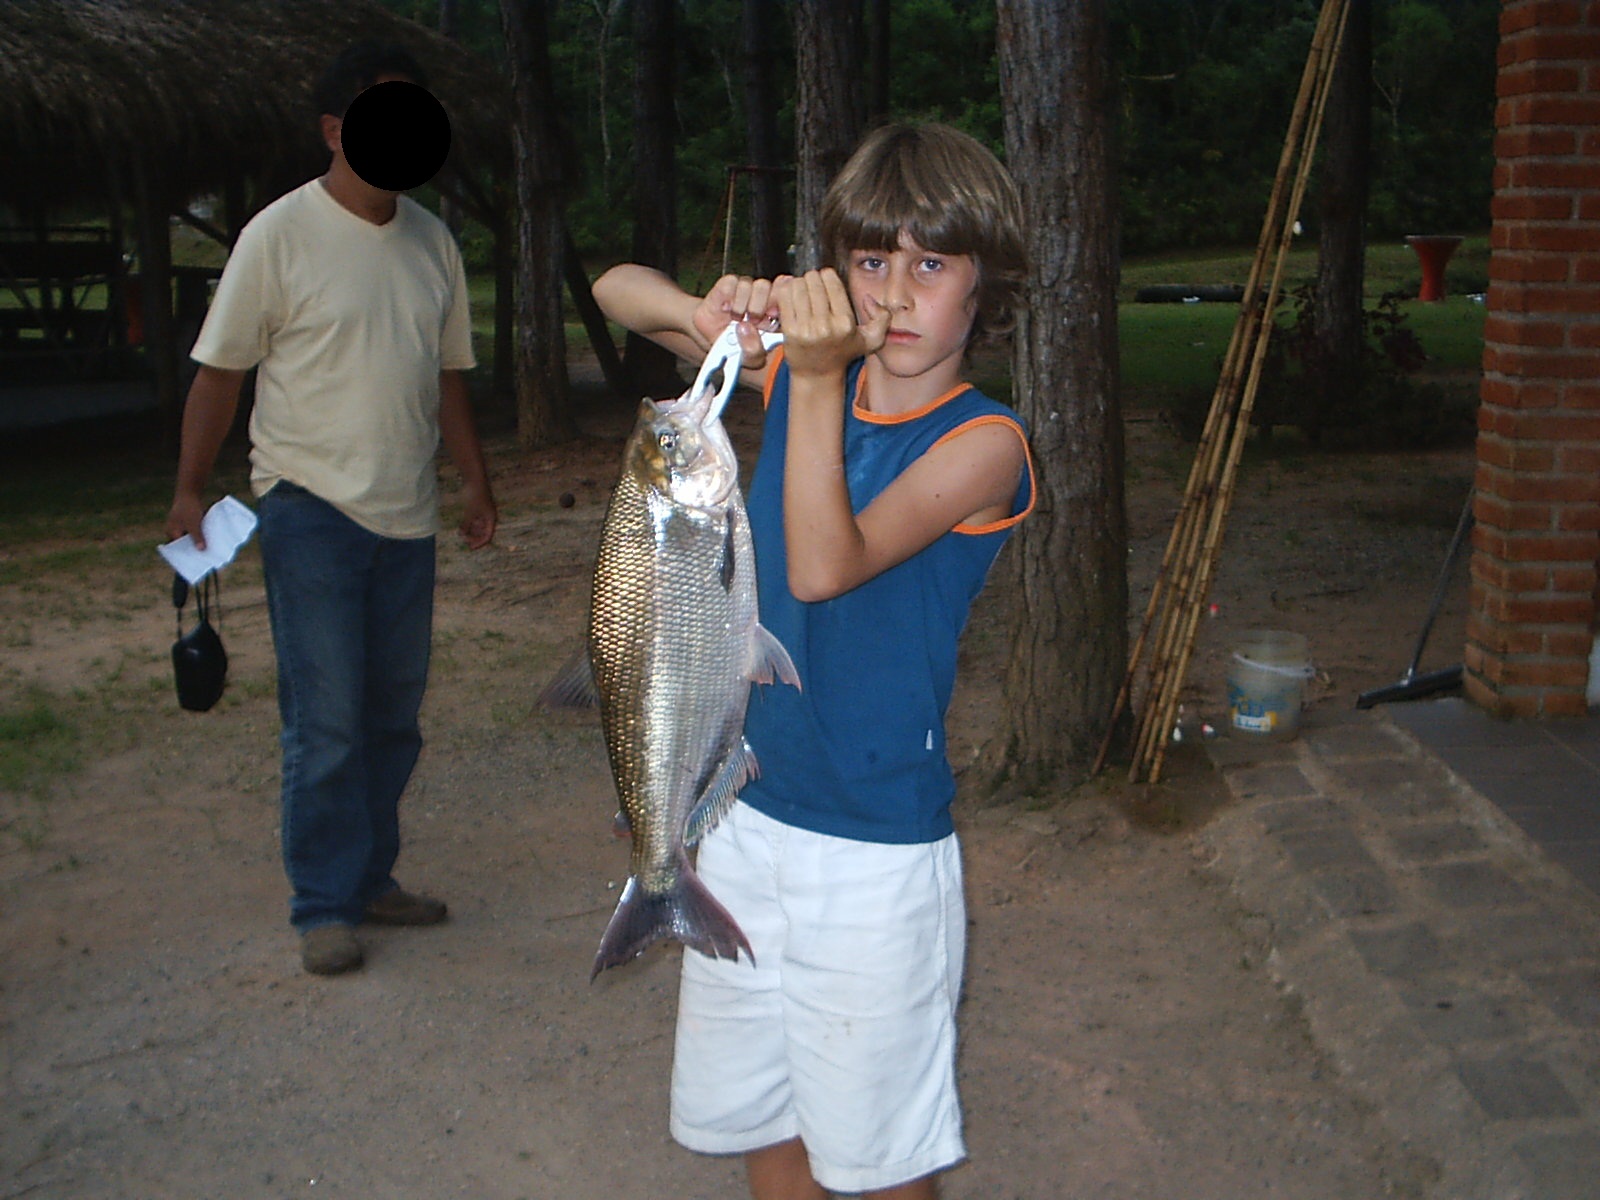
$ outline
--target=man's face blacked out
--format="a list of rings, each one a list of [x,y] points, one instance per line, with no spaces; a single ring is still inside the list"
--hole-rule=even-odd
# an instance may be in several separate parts
[[[361,92],[351,103],[341,124],[341,146],[352,171],[367,184],[387,192],[404,192],[428,183],[438,172],[448,155],[451,139],[450,122],[441,104],[426,89],[406,80],[388,77]]]

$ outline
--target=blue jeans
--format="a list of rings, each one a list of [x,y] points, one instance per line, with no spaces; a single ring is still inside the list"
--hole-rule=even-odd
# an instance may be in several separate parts
[[[369,901],[397,886],[391,873],[399,852],[398,804],[423,744],[417,721],[428,673],[435,569],[435,539],[392,539],[371,533],[302,487],[280,482],[258,501],[259,531],[270,617],[278,662],[278,696],[282,727],[282,851],[292,889],[291,922],[301,932],[327,923],[359,924]]]

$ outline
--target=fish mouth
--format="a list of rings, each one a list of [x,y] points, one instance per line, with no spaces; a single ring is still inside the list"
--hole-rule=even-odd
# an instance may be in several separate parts
[[[738,471],[737,459],[725,427],[715,418],[705,419],[706,396],[696,400],[686,395],[674,401],[650,402],[643,412],[627,453],[630,468],[642,486],[661,495],[670,504],[702,512],[713,512],[725,506],[737,491]]]

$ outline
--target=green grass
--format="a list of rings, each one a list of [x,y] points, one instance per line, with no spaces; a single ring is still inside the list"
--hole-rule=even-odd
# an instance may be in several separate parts
[[[49,831],[48,796],[54,781],[77,771],[81,765],[81,736],[77,723],[62,714],[56,701],[39,690],[31,690],[17,702],[0,710],[0,834],[14,839],[30,851],[41,847]]]
[[[1124,388],[1130,400],[1150,399],[1213,388],[1239,314],[1237,306],[1217,303],[1191,304],[1124,304],[1120,306],[1118,317],[1121,373]]]
[[[1140,288],[1157,284],[1245,284],[1255,255],[1253,246],[1205,251],[1183,251],[1127,259],[1122,264],[1119,298],[1129,303]],[[1422,275],[1414,252],[1403,242],[1369,244],[1365,256],[1365,290],[1371,301],[1391,290],[1416,290]],[[1489,248],[1487,234],[1465,238],[1450,260],[1446,278],[1447,291],[1481,291],[1487,275]],[[1317,266],[1317,243],[1302,238],[1285,259],[1281,288],[1286,292],[1315,278]]]
[[[41,692],[34,692],[17,704],[0,712],[0,789],[19,792],[32,790],[44,780],[76,766],[78,759],[78,732],[75,724],[61,716],[53,702]]]
[[[1154,256],[1127,261],[1123,266],[1119,312],[1122,377],[1127,398],[1134,404],[1151,403],[1213,388],[1239,312],[1235,305],[1223,303],[1143,304],[1132,301],[1139,289],[1154,284],[1242,284],[1248,277],[1254,253],[1244,250]],[[1476,371],[1481,361],[1485,306],[1475,299],[1470,289],[1481,286],[1487,271],[1488,247],[1486,237],[1467,238],[1454,257],[1446,280],[1447,298],[1441,302],[1401,301],[1401,311],[1428,353],[1432,369],[1452,371]],[[1413,252],[1403,243],[1368,246],[1365,300],[1370,308],[1387,292],[1416,289],[1421,275]],[[1287,292],[1313,279],[1316,268],[1315,244],[1291,250],[1284,269],[1283,291]]]
[[[1183,304],[1123,304],[1118,308],[1122,379],[1129,401],[1138,403],[1214,387],[1238,316],[1237,306],[1219,303]],[[1476,371],[1481,361],[1485,306],[1466,296],[1451,296],[1440,302],[1403,301],[1400,308],[1429,355],[1431,368],[1445,370]]]

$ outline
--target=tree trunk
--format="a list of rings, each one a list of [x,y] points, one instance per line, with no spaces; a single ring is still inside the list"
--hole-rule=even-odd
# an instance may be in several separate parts
[[[751,176],[751,246],[756,276],[770,278],[788,271],[788,228],[784,218],[782,175],[779,166],[776,98],[771,87],[771,53],[768,23],[771,17],[771,0],[743,0],[741,26],[742,57],[741,61],[748,159],[756,169]]]
[[[675,0],[633,0],[634,85],[633,124],[633,260],[675,277],[678,271],[675,148],[676,139],[675,60],[677,50]],[[630,333],[625,346],[624,361],[628,375],[650,395],[667,395],[680,389],[675,355],[646,338]]]
[[[796,150],[798,161],[796,196],[796,270],[812,269],[819,265],[818,222],[822,200],[828,187],[859,141],[863,126],[861,111],[861,0],[793,0],[796,59]]]
[[[1115,190],[1107,113],[1114,111],[1106,0],[998,0],[999,60],[1009,166],[1021,189],[1029,248],[1028,310],[1020,323],[1013,357],[1016,406],[1029,424],[1038,481],[1037,509],[1021,526],[1005,568],[1016,599],[1004,691],[1008,728],[987,754],[991,772],[1031,792],[1085,778],[1104,733],[1127,662],[1127,603],[1123,441],[1117,358],[1117,240]]]
[[[1371,122],[1371,7],[1367,0],[1356,0],[1348,6],[1345,29],[1326,108],[1321,138],[1319,217],[1319,260],[1314,309],[1314,348],[1307,378],[1316,382],[1308,433],[1315,439],[1323,421],[1346,398],[1363,385],[1364,335],[1364,227],[1368,199]]]
[[[516,176],[516,325],[515,368],[518,440],[526,449],[547,446],[573,437],[562,312],[563,263],[565,247],[562,195],[565,176],[551,119],[555,110],[550,78],[547,25],[544,0],[500,0],[500,14],[506,43],[516,117],[512,136]]]
[[[459,21],[458,0],[440,0],[438,8],[438,30],[441,36],[451,41],[457,41],[459,34]],[[459,239],[463,228],[464,216],[460,206],[449,193],[441,193],[439,199],[439,215],[454,235]]]
[[[518,266],[520,259],[515,200],[513,195],[503,206],[494,229],[494,282],[495,323],[492,391],[496,404],[508,404],[515,409],[517,396],[516,335],[518,316],[516,303]],[[506,191],[504,184],[496,182],[496,194]]]
[[[891,0],[868,0],[869,26],[867,41],[870,65],[867,75],[865,113],[867,124],[883,120],[891,111],[891,83],[892,65],[891,42]]]
[[[584,270],[578,249],[568,232],[565,239],[565,276],[569,293],[582,321],[606,383],[616,395],[632,400],[638,390],[625,370],[613,342],[603,314],[593,297],[589,279]]]

